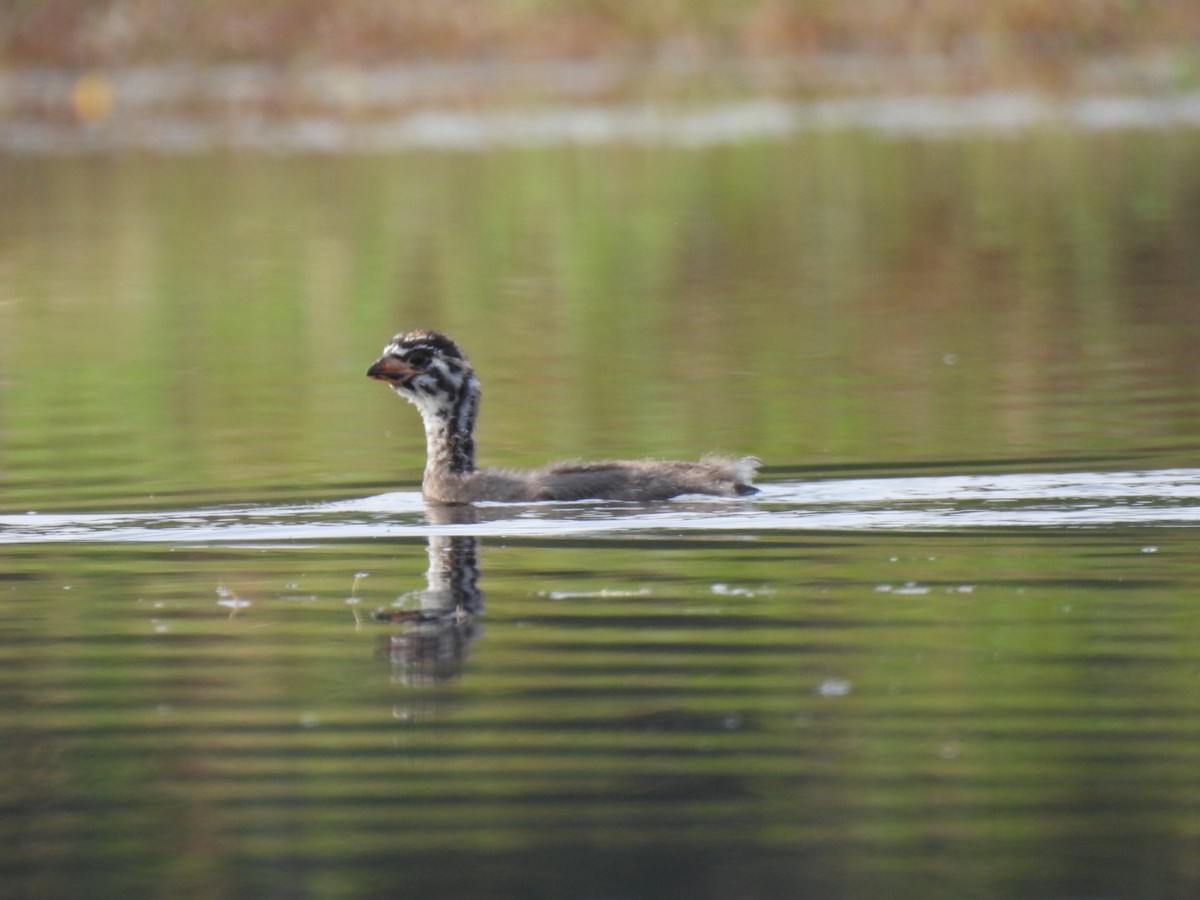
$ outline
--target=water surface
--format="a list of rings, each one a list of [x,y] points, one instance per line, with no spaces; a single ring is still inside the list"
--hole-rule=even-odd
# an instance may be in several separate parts
[[[1194,897],[1200,813],[1200,572],[1198,155],[1200,139],[1185,127],[1098,133],[1045,124],[1018,133],[896,137],[856,126],[698,147],[622,143],[371,156],[6,159],[0,181],[0,877],[20,896],[105,895],[534,897]],[[416,491],[424,447],[415,413],[362,374],[392,332],[421,325],[449,330],[470,353],[485,385],[480,454],[487,463],[524,466],[556,457],[693,456],[716,450],[764,457],[763,493],[744,502],[685,497],[667,504],[482,505],[450,516],[425,507]]]

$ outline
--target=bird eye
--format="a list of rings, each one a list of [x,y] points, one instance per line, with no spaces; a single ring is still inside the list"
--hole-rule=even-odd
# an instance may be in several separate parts
[[[406,357],[406,361],[415,368],[424,368],[431,361],[431,353],[426,350],[417,349],[409,352]]]

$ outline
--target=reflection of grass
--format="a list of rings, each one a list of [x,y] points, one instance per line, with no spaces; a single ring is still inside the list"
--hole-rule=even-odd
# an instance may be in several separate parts
[[[0,179],[7,205],[0,226],[0,393],[5,425],[0,439],[5,511],[187,505],[366,493],[365,485],[414,487],[425,457],[418,417],[363,374],[387,337],[403,327],[441,327],[459,338],[485,380],[479,455],[489,465],[532,465],[562,457],[689,456],[712,450],[758,454],[774,466],[919,463],[1155,451],[1176,462],[1194,459],[1200,316],[1196,295],[1200,139],[1192,132],[1104,135],[1048,130],[1011,140],[897,141],[851,131],[705,149],[613,147],[320,159],[221,156],[187,160],[9,161]]]
[[[1200,34],[1200,5],[1191,0],[935,0],[914,3],[871,0],[711,0],[705,3],[638,3],[625,0],[508,0],[504,2],[453,0],[396,3],[350,0],[332,4],[300,0],[266,0],[252,4],[231,0],[187,4],[133,0],[35,2],[28,0],[0,7],[0,61],[13,65],[87,65],[158,62],[186,58],[208,63],[238,61],[375,63],[437,59],[496,58],[505,60],[619,58],[666,54],[670,59],[701,63],[730,56],[770,58],[828,54],[852,54],[911,61],[940,57],[970,64],[963,78],[1007,82],[1057,76],[1077,62],[1099,55],[1130,55],[1164,47],[1193,45]]]

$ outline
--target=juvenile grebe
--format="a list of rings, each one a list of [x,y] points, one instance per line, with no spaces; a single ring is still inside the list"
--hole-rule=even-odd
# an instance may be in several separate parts
[[[423,419],[428,453],[422,484],[424,499],[436,503],[560,501],[603,499],[633,501],[662,500],[684,494],[703,494],[734,497],[758,493],[750,483],[760,462],[757,458],[704,457],[697,462],[647,460],[555,463],[528,471],[476,469],[474,432],[480,397],[480,384],[466,356],[453,341],[438,332],[419,330],[396,335],[365,374],[390,385],[399,395],[416,406]]]

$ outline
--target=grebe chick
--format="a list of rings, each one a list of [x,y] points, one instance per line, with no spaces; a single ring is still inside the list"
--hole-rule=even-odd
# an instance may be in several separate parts
[[[424,422],[428,454],[421,487],[426,501],[438,503],[561,501],[600,499],[631,501],[665,500],[685,493],[737,497],[757,493],[751,482],[760,461],[756,457],[730,458],[708,456],[697,462],[647,460],[555,463],[527,471],[476,469],[474,432],[480,397],[480,384],[466,356],[450,338],[433,331],[419,330],[396,335],[365,374],[390,385],[399,395],[417,407]]]

